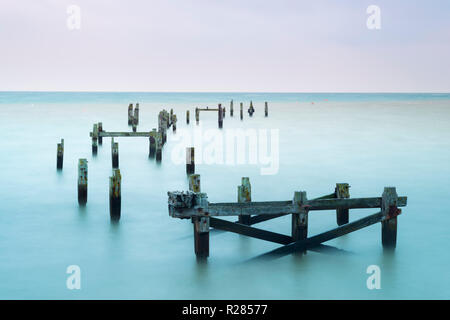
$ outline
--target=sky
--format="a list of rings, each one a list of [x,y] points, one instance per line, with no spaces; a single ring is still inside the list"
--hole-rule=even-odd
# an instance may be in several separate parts
[[[410,0],[381,1],[327,0],[306,1],[294,0],[128,0],[0,0],[0,91],[136,91],[259,92],[450,92],[450,0]],[[366,11],[371,4],[380,7],[380,29],[369,29],[366,24],[370,15]],[[79,20],[74,20],[74,12],[68,10],[72,4],[79,8]],[[79,28],[74,27],[74,21],[79,21]]]

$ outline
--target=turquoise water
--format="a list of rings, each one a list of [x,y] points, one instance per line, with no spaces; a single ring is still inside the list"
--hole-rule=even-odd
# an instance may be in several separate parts
[[[450,94],[404,94],[198,93],[70,93],[2,92],[0,96],[1,159],[0,190],[0,299],[53,299],[106,298],[133,299],[241,299],[245,298],[290,299],[450,299],[449,253],[450,195]],[[224,118],[224,130],[236,128],[279,130],[279,171],[273,175],[260,175],[261,165],[200,164],[195,167],[201,175],[202,191],[207,193],[211,202],[236,201],[237,186],[242,176],[250,177],[253,200],[290,200],[295,190],[306,190],[309,198],[333,192],[336,182],[349,182],[352,197],[380,196],[384,186],[396,186],[398,194],[408,196],[408,203],[399,219],[397,248],[394,253],[383,251],[381,244],[381,228],[379,224],[325,243],[341,250],[311,251],[300,259],[290,256],[262,263],[247,263],[249,259],[278,247],[278,245],[229,233],[211,232],[210,256],[206,265],[197,264],[193,250],[192,226],[190,221],[170,218],[167,209],[167,191],[188,189],[184,164],[173,163],[171,156],[181,132],[195,129],[194,107],[227,104],[234,98],[235,116]],[[163,108],[173,108],[178,117],[178,132],[174,135],[170,130],[161,165],[148,158],[148,138],[118,138],[122,178],[122,217],[119,224],[110,224],[108,203],[108,178],[111,173],[110,139],[105,138],[96,158],[92,156],[89,136],[93,123],[102,121],[105,131],[127,131],[127,105],[140,102],[140,131],[147,131],[157,126],[157,114]],[[89,190],[87,207],[79,208],[76,197],[77,162],[80,157],[89,160]],[[335,227],[335,212],[311,212],[308,233],[312,235]],[[81,290],[68,290],[66,269],[70,264],[81,267]],[[381,290],[369,290],[366,286],[368,265],[378,265],[381,270]],[[290,217],[284,217],[255,226],[286,234],[290,233]],[[239,121],[238,104],[242,101],[246,107],[252,99],[257,113],[252,117]],[[56,172],[56,143],[65,138],[64,170]],[[217,128],[217,114],[201,113],[201,127],[206,130]],[[356,210],[349,215],[352,221],[375,210]],[[263,101],[269,101],[269,118],[264,118]],[[187,109],[191,110],[191,124],[186,126],[184,114]]]

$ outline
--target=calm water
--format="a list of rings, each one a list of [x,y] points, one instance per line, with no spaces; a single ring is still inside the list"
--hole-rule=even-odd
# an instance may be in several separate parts
[[[0,298],[53,299],[103,298],[172,299],[239,299],[243,298],[302,299],[351,299],[450,298],[449,252],[450,198],[450,94],[365,94],[137,93],[24,93],[0,93],[1,160],[0,189]],[[250,176],[253,200],[290,200],[295,190],[306,190],[310,198],[333,192],[335,182],[349,182],[352,197],[380,196],[384,186],[396,186],[398,194],[408,196],[408,204],[399,218],[398,243],[395,253],[384,252],[381,245],[381,228],[378,224],[326,243],[339,249],[325,252],[310,252],[300,259],[290,256],[263,263],[247,263],[252,258],[279,245],[230,233],[211,232],[210,257],[206,265],[197,264],[193,250],[192,224],[188,221],[169,218],[167,210],[167,191],[188,189],[184,165],[171,161],[172,150],[181,142],[174,140],[185,129],[191,131],[195,126],[193,109],[197,106],[215,106],[220,102],[228,107],[230,98],[235,100],[235,115],[232,119],[227,112],[223,128],[279,129],[279,172],[274,175],[260,175],[260,165],[201,164],[195,168],[201,175],[202,191],[207,192],[211,202],[236,201],[237,186],[242,176]],[[110,139],[105,138],[96,158],[92,156],[89,134],[93,123],[101,121],[105,131],[127,131],[127,107],[130,102],[140,102],[140,132],[157,126],[157,113],[163,108],[173,108],[178,117],[178,133],[174,136],[170,130],[160,166],[148,158],[148,138],[118,138],[122,178],[122,217],[118,225],[110,224],[108,201],[108,177],[111,173]],[[77,158],[87,158],[89,162],[89,191],[87,208],[79,208],[76,195]],[[322,211],[310,213],[309,234],[313,235],[336,226],[334,211]],[[82,290],[68,290],[66,268],[70,265],[80,265]],[[381,290],[368,290],[366,268],[374,264],[381,267]],[[283,217],[256,226],[285,234],[290,233],[290,217]],[[56,172],[56,145],[61,137],[65,139],[64,171]],[[253,117],[239,121],[238,103],[242,101],[246,107],[252,99],[257,110]],[[217,128],[217,115],[201,113],[201,125],[205,130]],[[356,210],[349,215],[352,220],[375,210]],[[263,101],[269,101],[269,118],[263,116]],[[185,125],[185,112],[191,109],[191,125]]]

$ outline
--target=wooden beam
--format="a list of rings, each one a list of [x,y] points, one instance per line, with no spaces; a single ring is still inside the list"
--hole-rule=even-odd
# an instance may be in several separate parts
[[[381,208],[382,198],[380,197],[375,197],[371,198],[363,198],[333,199],[311,200],[307,201],[305,204],[308,208],[309,211],[318,210],[331,210],[339,208],[357,209],[360,208]],[[407,202],[407,197],[399,197],[397,206],[401,207],[406,206]]]
[[[276,258],[284,256],[293,253],[297,251],[308,249],[312,247],[316,246],[322,243],[336,238],[344,235],[361,229],[382,221],[384,217],[383,213],[379,212],[358,220],[338,227],[329,231],[316,235],[312,237],[289,244],[271,251],[262,255],[258,256],[255,260],[270,258]]]
[[[98,132],[98,136],[101,137],[149,137],[153,134],[150,132],[114,132],[100,131],[102,132]],[[91,138],[92,136],[92,131],[90,134]]]
[[[292,242],[292,238],[288,236],[281,234],[264,230],[259,229],[242,224],[211,217],[210,220],[210,226],[216,229],[232,232],[251,237],[259,239],[273,242],[281,244],[288,244]]]

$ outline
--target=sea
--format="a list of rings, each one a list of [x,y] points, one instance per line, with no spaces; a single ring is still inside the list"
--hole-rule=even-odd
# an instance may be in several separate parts
[[[281,93],[61,92],[0,92],[0,299],[450,299],[450,93]],[[323,247],[303,255],[288,255],[275,259],[254,259],[282,245],[228,232],[210,230],[210,255],[206,262],[197,261],[194,251],[193,226],[190,220],[169,217],[167,192],[189,190],[183,150],[192,144],[196,147],[196,173],[200,174],[202,192],[207,194],[209,202],[235,202],[242,177],[250,177],[252,201],[292,200],[295,191],[306,191],[309,199],[332,193],[337,183],[349,183],[351,197],[380,197],[385,186],[394,186],[399,196],[407,196],[407,203],[398,219],[397,246],[395,250],[383,250],[379,223],[324,243]],[[90,133],[94,123],[102,122],[104,131],[131,132],[127,117],[129,103],[139,103],[139,131],[150,131],[158,126],[158,114],[163,109],[172,109],[178,120],[176,133],[170,127],[160,163],[149,157],[149,139],[145,137],[119,137],[119,164],[122,177],[121,219],[117,224],[111,221],[109,211],[109,178],[112,172],[110,138],[104,138],[96,156],[92,154]],[[309,212],[308,235],[312,236],[337,227],[335,210]],[[85,207],[79,206],[77,199],[77,161],[82,158],[88,159],[88,201]],[[254,225],[258,228],[288,235],[291,231],[291,217],[285,216]],[[227,156],[233,150],[240,151],[227,134],[239,132],[251,136],[245,146],[243,161],[231,161]],[[195,121],[195,108],[217,108],[219,103],[227,109],[222,129],[218,129],[218,112],[201,112],[199,125]],[[64,170],[56,170],[56,149],[60,139],[64,139]],[[350,210],[350,222],[375,213],[376,209]],[[74,265],[77,271],[79,289],[72,286]],[[247,111],[251,100],[256,111],[251,118]],[[373,286],[373,270],[377,270],[377,286]],[[268,102],[268,117],[264,115],[264,102]],[[231,99],[234,107],[234,116],[229,115]],[[244,109],[243,120],[239,115],[240,102]],[[190,124],[186,123],[186,110],[190,110]]]

